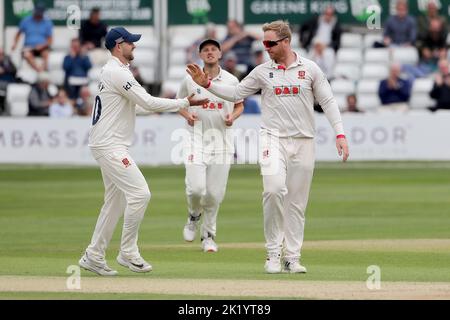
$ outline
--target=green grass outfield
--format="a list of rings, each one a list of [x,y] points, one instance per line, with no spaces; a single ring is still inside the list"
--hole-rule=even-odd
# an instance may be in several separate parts
[[[267,275],[262,271],[265,257],[261,198],[262,186],[258,168],[253,166],[235,166],[231,169],[226,196],[219,213],[217,241],[220,249],[217,254],[206,254],[200,251],[199,240],[192,244],[185,244],[182,238],[182,229],[186,220],[186,209],[184,191],[184,167],[142,167],[153,196],[140,230],[141,254],[154,265],[154,271],[144,275],[134,274],[119,266],[115,261],[120,239],[121,220],[112,241],[107,256],[110,266],[118,270],[121,278],[178,279],[271,280],[308,281],[366,281],[368,265],[378,265],[382,272],[382,281],[407,282],[450,282],[450,246],[441,240],[450,239],[450,164],[446,162],[374,163],[319,163],[316,168],[307,212],[304,247],[302,261],[309,269],[306,275]],[[66,268],[75,264],[88,244],[102,203],[103,187],[100,171],[97,167],[88,168],[48,167],[3,165],[0,170],[0,276],[32,276],[67,277]],[[150,299],[198,299],[200,295],[124,293],[54,293],[18,292],[0,292],[0,299],[40,298],[95,299],[123,298]],[[227,297],[227,294],[206,295],[206,297]],[[82,277],[96,277],[82,270]]]

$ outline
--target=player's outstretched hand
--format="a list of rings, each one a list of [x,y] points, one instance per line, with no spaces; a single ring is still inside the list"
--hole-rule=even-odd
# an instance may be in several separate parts
[[[187,72],[197,84],[203,87],[207,86],[209,82],[209,78],[207,73],[203,72],[203,70],[196,64],[188,64],[186,70]]]
[[[336,145],[338,152],[339,156],[342,156],[343,160],[343,162],[346,162],[349,156],[349,150],[346,138],[344,137],[340,137],[336,139]]]
[[[205,98],[206,99],[195,99],[193,98],[195,94],[191,94],[187,99],[188,99],[190,106],[200,106],[209,103],[209,99]]]

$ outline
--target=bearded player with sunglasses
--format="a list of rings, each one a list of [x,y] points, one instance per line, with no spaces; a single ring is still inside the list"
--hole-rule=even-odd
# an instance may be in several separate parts
[[[347,142],[338,105],[333,96],[331,88],[324,74],[314,62],[298,55],[292,49],[290,44],[292,35],[288,22],[276,21],[263,25],[264,37],[263,45],[272,60],[258,66],[236,86],[220,84],[212,81],[197,64],[188,64],[187,71],[195,82],[217,96],[230,101],[239,101],[262,89],[261,122],[259,156],[264,189],[263,194],[264,229],[267,253],[265,268],[266,273],[306,273],[306,268],[300,264],[301,249],[303,242],[305,215],[314,168],[315,156],[315,144],[314,101],[316,100],[321,106],[336,135],[336,147],[339,155],[345,162],[349,155]]]

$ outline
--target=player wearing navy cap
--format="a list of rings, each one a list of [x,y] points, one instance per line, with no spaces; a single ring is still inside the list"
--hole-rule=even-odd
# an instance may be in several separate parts
[[[124,214],[124,220],[120,250],[117,260],[119,264],[126,267],[135,272],[147,272],[152,270],[152,266],[141,257],[137,244],[139,227],[150,199],[150,193],[146,180],[128,151],[133,139],[135,124],[136,112],[146,114],[154,112],[176,112],[191,105],[203,105],[207,100],[194,100],[192,95],[183,99],[164,99],[151,96],[134,78],[129,68],[129,62],[134,60],[133,51],[136,47],[134,43],[140,39],[141,35],[137,34],[132,34],[122,27],[118,27],[110,30],[105,38],[105,46],[110,51],[112,56],[102,69],[100,77],[99,92],[95,99],[92,118],[92,125],[89,136],[89,146],[94,157],[99,164],[101,169],[105,190],[104,203],[99,216],[91,242],[79,263],[81,267],[100,275],[114,275],[118,273],[107,266],[105,258],[105,253],[119,218]]]

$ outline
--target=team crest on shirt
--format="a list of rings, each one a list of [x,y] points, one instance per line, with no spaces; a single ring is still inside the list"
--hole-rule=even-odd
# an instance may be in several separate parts
[[[123,160],[122,158],[122,162],[126,169],[127,168],[130,166],[131,166],[131,165],[130,161],[126,158],[124,158]]]
[[[273,72],[270,72],[269,74],[269,78],[272,79],[273,79],[274,75],[273,76]]]
[[[267,159],[269,156],[269,150],[264,150],[263,153],[263,159]]]
[[[191,162],[193,162],[194,158],[194,155],[192,154],[191,153],[188,157],[188,161]]]
[[[298,79],[305,79],[306,72],[304,71],[298,71]]]
[[[196,94],[201,94],[201,89],[199,88],[197,88],[196,92],[198,93]]]

